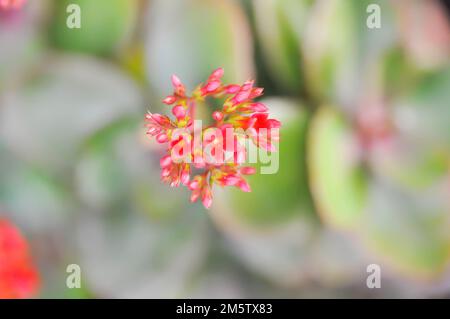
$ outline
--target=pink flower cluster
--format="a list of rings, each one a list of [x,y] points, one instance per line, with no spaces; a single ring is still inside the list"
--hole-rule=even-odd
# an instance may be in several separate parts
[[[148,135],[155,137],[157,142],[166,145],[166,155],[160,159],[162,181],[168,183],[174,188],[184,184],[192,191],[190,200],[194,203],[199,197],[205,207],[209,208],[212,203],[212,184],[223,186],[234,186],[245,192],[252,191],[244,176],[256,173],[255,168],[242,165],[245,161],[247,151],[245,142],[250,141],[260,148],[270,152],[276,151],[273,143],[279,140],[278,130],[281,125],[279,121],[268,117],[268,109],[265,105],[253,100],[263,94],[263,88],[254,87],[254,81],[246,81],[243,85],[231,84],[223,84],[221,80],[224,72],[222,68],[217,68],[209,77],[206,83],[200,84],[188,97],[185,87],[176,75],[172,75],[172,82],[175,92],[163,99],[163,103],[172,106],[173,120],[164,115],[153,113],[148,113],[145,118]],[[203,103],[208,96],[223,101],[221,109],[211,112],[212,124],[197,132],[195,124],[195,111],[198,103]],[[212,162],[207,160],[207,154],[204,144],[211,145],[218,144],[229,157],[227,161]],[[210,136],[205,132],[212,128],[220,132],[222,136]],[[202,136],[203,145],[195,144],[195,134]],[[178,154],[178,149],[189,149],[188,154]],[[186,134],[181,136],[174,133],[181,128]],[[209,155],[215,155],[213,150]]]

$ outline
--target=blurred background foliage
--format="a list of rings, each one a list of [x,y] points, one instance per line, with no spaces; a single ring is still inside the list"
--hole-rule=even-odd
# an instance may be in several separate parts
[[[348,0],[151,0],[30,0],[21,11],[0,12],[0,212],[18,224],[29,239],[44,283],[39,297],[87,298],[118,297],[441,297],[450,296],[450,30],[448,15],[440,1],[410,0],[391,1]],[[190,203],[185,189],[173,189],[159,182],[159,160],[162,150],[144,135],[143,116],[147,110],[170,113],[160,100],[170,92],[170,75],[176,73],[191,89],[219,66],[224,67],[226,81],[239,82],[252,78],[267,90],[263,101],[283,124],[279,148],[280,164],[278,174],[251,176],[252,193],[217,188],[211,211]],[[80,264],[83,276],[82,289],[66,289],[65,282],[67,264]],[[366,267],[373,262],[382,266],[382,289],[366,289]],[[66,28],[67,7],[71,2],[81,5],[82,29]],[[381,29],[368,29],[366,7],[373,2],[381,6]]]

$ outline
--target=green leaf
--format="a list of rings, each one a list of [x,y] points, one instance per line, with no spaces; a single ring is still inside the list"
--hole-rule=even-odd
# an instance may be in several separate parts
[[[138,2],[134,0],[98,0],[94,1],[86,0],[61,0],[55,2],[55,10],[53,23],[50,30],[51,37],[56,46],[66,50],[100,54],[109,54],[121,46],[125,39],[131,32],[137,17]],[[74,4],[79,5],[81,12],[81,28],[69,28],[67,25],[67,19],[71,14],[66,11],[69,4]]]
[[[268,99],[262,101],[274,112],[269,116],[278,119],[283,123],[280,132],[280,141],[277,153],[272,153],[272,163],[260,163],[263,158],[259,157],[259,164],[254,165],[257,169],[257,174],[247,177],[252,190],[249,194],[234,188],[226,187],[226,205],[230,207],[228,214],[232,214],[240,223],[255,227],[274,227],[296,218],[303,214],[310,215],[312,210],[306,175],[306,166],[304,158],[305,152],[305,139],[308,117],[302,105],[294,101],[282,99]],[[273,174],[261,174],[260,168],[275,165],[277,157],[279,161],[277,172]]]
[[[366,180],[361,167],[357,159],[357,145],[345,120],[333,109],[329,107],[322,107],[314,116],[309,133],[308,142],[308,160],[310,184],[315,204],[324,222],[336,227],[348,228],[356,225],[363,214],[366,200]]]
[[[147,74],[152,86],[158,90],[159,94],[169,94],[172,90],[170,80],[171,74],[177,74],[189,89],[193,89],[201,82],[205,81],[211,72],[218,67],[223,67],[225,71],[224,80],[242,82],[253,77],[252,54],[250,32],[245,16],[240,6],[233,1],[214,1],[192,0],[181,1],[175,0],[156,0],[151,2],[147,16],[148,22],[146,36],[146,44]]]
[[[387,179],[391,182],[404,189],[416,190],[425,189],[442,180],[447,176],[448,170],[449,154],[441,150],[429,146],[421,145],[417,145],[416,141],[407,141],[404,136],[403,139],[399,138],[393,147],[379,150],[378,154],[370,161],[370,165],[374,173]]]
[[[50,172],[55,172],[59,174],[67,174],[73,166],[74,159],[82,141],[100,128],[124,116],[135,116],[140,119],[142,115],[142,98],[135,83],[111,65],[92,58],[76,56],[59,56],[55,55],[51,62],[27,81],[8,93],[4,103],[0,109],[0,133],[4,138],[5,144],[21,158],[34,163]]]
[[[0,201],[2,208],[13,218],[30,229],[37,231],[44,231],[54,230],[62,226],[68,216],[73,213],[75,208],[73,199],[66,185],[46,172],[38,168],[25,166],[23,163],[14,158],[14,162],[7,165],[2,164],[0,167]]]
[[[450,260],[450,237],[448,230],[450,223],[449,206],[447,202],[445,187],[432,187],[425,191],[405,191],[391,185],[385,181],[378,179],[370,186],[370,202],[360,230],[361,234],[369,248],[382,258],[381,260],[405,275],[425,277],[432,277],[438,275],[445,270]]]
[[[280,1],[272,0],[264,1],[252,0],[255,19],[255,24],[258,37],[265,60],[271,72],[276,79],[276,84],[280,90],[295,93],[299,92],[302,82],[301,67],[300,63],[301,59],[300,47],[305,24],[309,7],[309,0],[284,0]]]
[[[418,145],[432,146],[439,150],[450,152],[450,109],[449,105],[450,97],[450,67],[446,67],[436,72],[430,73],[424,76],[408,94],[402,98],[395,101],[393,112],[394,119],[401,133],[416,141]]]
[[[169,219],[181,214],[185,213],[185,207],[188,203],[188,191],[183,188],[178,189],[172,188],[160,181],[159,153],[149,155],[140,139],[136,138],[139,134],[143,134],[142,138],[147,138],[140,128],[142,123],[134,118],[124,117],[99,130],[86,141],[80,151],[76,169],[76,189],[83,202],[92,208],[106,210],[125,205],[130,202],[140,211],[157,220]]]
[[[366,82],[368,78],[376,79],[377,73],[372,74],[374,66],[395,43],[392,7],[387,0],[376,1],[381,7],[381,29],[368,29],[366,22],[368,15],[366,8],[373,2],[369,0],[361,0],[359,1],[316,1],[311,9],[303,37],[304,41],[302,47],[304,59],[305,82],[314,98],[321,103],[337,103],[339,107],[352,108],[358,104],[361,92],[367,85],[373,83]]]
[[[102,214],[90,213],[79,219],[79,225],[76,236],[77,240],[77,248],[80,253],[77,263],[82,267],[84,277],[88,287],[99,296],[108,296],[114,298],[174,298],[182,296],[192,277],[201,266],[205,258],[209,246],[208,233],[206,226],[207,216],[193,213],[187,213],[180,215],[178,219],[168,224],[150,220],[145,216],[127,208],[117,207]]]

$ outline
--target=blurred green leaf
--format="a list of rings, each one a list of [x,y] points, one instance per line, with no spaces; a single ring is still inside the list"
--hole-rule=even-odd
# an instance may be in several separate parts
[[[259,167],[271,165],[260,163],[254,166],[258,168],[256,174],[247,178],[253,192],[245,193],[237,189],[227,188],[214,190],[215,198],[210,214],[216,225],[225,235],[229,243],[230,249],[247,268],[260,275],[278,286],[285,287],[295,287],[301,285],[306,277],[305,269],[309,250],[309,244],[317,229],[318,224],[313,213],[306,175],[306,169],[304,159],[306,131],[309,117],[302,104],[293,100],[277,98],[269,98],[261,101],[270,107],[271,112],[270,117],[279,119],[282,123],[278,153],[272,154],[279,157],[279,170],[273,174],[261,174]]]
[[[262,158],[258,157],[259,164],[254,165],[257,169],[257,174],[248,177],[248,181],[252,189],[250,193],[243,192],[239,189],[227,188],[227,204],[230,208],[230,213],[243,223],[258,227],[274,227],[304,214],[311,216],[312,208],[306,174],[306,166],[304,157],[306,132],[308,120],[308,116],[302,105],[294,101],[283,99],[267,99],[262,101],[274,112],[270,116],[281,121],[282,125],[280,132],[280,142],[278,146],[278,153],[272,153],[272,163],[261,163]],[[275,157],[279,158],[278,171],[273,174],[261,174],[261,167],[275,165]]]
[[[97,295],[114,298],[174,298],[182,296],[190,281],[192,274],[197,271],[203,262],[208,248],[208,232],[206,228],[206,216],[198,214],[184,214],[176,220],[169,223],[160,223],[151,221],[143,215],[132,213],[125,209],[117,208],[101,215],[89,214],[80,219],[77,236],[80,255],[79,263],[89,287]]]
[[[351,227],[357,224],[364,211],[366,200],[366,179],[358,160],[358,146],[352,134],[348,125],[338,112],[329,107],[322,107],[314,116],[309,133],[308,142],[308,162],[310,183],[313,196],[318,212],[326,223],[336,227]]]
[[[161,95],[171,93],[170,75],[177,74],[190,90],[201,82],[205,81],[211,72],[218,67],[223,67],[225,71],[224,80],[242,82],[253,77],[252,51],[250,33],[246,18],[241,8],[235,1],[175,0],[156,0],[151,2],[147,16],[146,51],[148,77],[152,85]]]
[[[137,18],[138,1],[134,0],[60,0],[55,1],[54,18],[50,31],[53,42],[59,47],[66,50],[75,51],[79,51],[98,54],[109,54],[123,44],[126,36],[130,34]],[[81,10],[81,28],[69,28],[66,23],[67,19],[71,13],[66,12],[69,4],[75,4],[79,6]]]
[[[370,165],[374,173],[387,179],[391,182],[404,189],[416,190],[421,189],[425,189],[438,182],[446,178],[448,171],[449,155],[444,151],[433,149],[432,147],[423,145],[417,145],[414,140],[407,140],[404,135],[402,138],[398,137],[390,148],[381,149],[371,155]]]
[[[188,201],[188,192],[184,189],[174,189],[161,182],[159,177],[160,171],[158,154],[151,154],[144,147],[138,134],[145,134],[140,128],[142,123],[134,118],[123,118],[101,129],[89,138],[81,149],[79,158],[76,168],[76,188],[83,201],[91,207],[104,210],[109,210],[131,201],[137,210],[144,212],[156,220],[172,218],[183,213]]]
[[[401,133],[416,141],[416,143],[428,146],[431,144],[436,149],[450,153],[450,109],[449,105],[450,97],[450,67],[446,67],[436,72],[432,72],[423,77],[411,91],[405,96],[397,100],[394,106],[393,113],[395,122]]]
[[[388,179],[404,189],[424,189],[445,178],[448,172],[448,164],[450,157],[450,111],[448,107],[450,80],[450,69],[446,68],[437,72],[433,72],[424,75],[405,92],[395,99],[390,111],[395,129],[392,140],[388,146],[372,152],[370,165],[378,175]]]
[[[4,138],[7,147],[16,153],[21,158],[34,163],[49,171],[61,174],[67,174],[72,166],[77,151],[83,140],[100,128],[114,121],[123,116],[141,116],[142,97],[135,83],[111,65],[92,58],[76,56],[54,56],[52,61],[41,68],[32,78],[4,96],[4,103],[0,111],[0,137]]]
[[[3,209],[13,218],[26,227],[31,230],[43,232],[61,227],[66,219],[74,212],[74,201],[66,185],[44,171],[38,168],[28,167],[14,158],[14,163],[0,165],[0,202]]]
[[[314,281],[316,286],[318,282],[329,290],[331,288],[341,288],[349,285],[353,283],[357,285],[360,283],[365,282],[367,275],[366,269],[368,262],[365,252],[361,247],[360,243],[346,233],[324,227],[316,235],[311,243],[309,248],[308,263],[305,270],[310,278],[309,279]]]
[[[360,229],[362,235],[369,247],[394,269],[408,275],[428,278],[437,276],[445,270],[450,260],[450,236],[448,232],[450,224],[450,208],[446,202],[445,189],[433,187],[427,191],[406,192],[390,185],[384,181],[379,179],[370,184],[370,204]]]
[[[243,228],[238,225],[227,224],[226,220],[217,225],[225,232],[230,251],[250,270],[256,274],[260,275],[274,285],[285,288],[293,288],[302,286],[307,281],[309,273],[308,272],[309,255],[312,242],[318,227],[316,223],[306,216],[300,216],[283,224],[276,225],[271,228],[267,228],[262,231],[252,228]]]
[[[136,121],[128,118],[124,118],[104,128],[97,132],[87,140],[81,150],[80,158],[76,170],[76,187],[82,199],[92,207],[100,208],[111,207],[118,204],[125,199],[128,192],[131,186],[131,181],[127,175],[125,159],[120,157],[121,151],[120,144],[123,143],[131,144],[138,131]]]
[[[352,1],[328,1],[320,0],[315,2],[310,12],[304,36],[303,51],[306,82],[311,93],[318,102],[325,103],[337,103],[337,106],[348,109],[352,109],[357,106],[361,93],[366,85],[370,85],[376,75],[374,68],[387,50],[395,44],[395,29],[393,23],[392,8],[386,0],[376,1],[381,8],[381,29],[368,29],[366,22],[368,15],[366,9],[373,1],[368,0]]]
[[[304,28],[310,2],[309,0],[271,0],[265,1],[253,0],[252,2],[258,36],[264,56],[264,62],[268,64],[271,72],[276,79],[276,85],[280,91],[286,91],[295,93],[299,92],[302,84],[300,47]]]

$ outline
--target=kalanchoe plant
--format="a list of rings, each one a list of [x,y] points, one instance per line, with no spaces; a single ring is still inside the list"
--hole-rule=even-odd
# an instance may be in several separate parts
[[[194,203],[199,197],[205,207],[209,208],[212,203],[212,187],[214,183],[222,186],[235,186],[245,192],[251,192],[250,186],[243,176],[254,174],[257,170],[253,167],[244,165],[247,154],[248,142],[252,142],[258,147],[270,152],[276,151],[273,143],[279,140],[278,130],[282,124],[277,120],[268,118],[268,109],[265,105],[253,100],[263,94],[263,88],[254,87],[254,81],[246,81],[243,85],[231,84],[223,84],[221,80],[224,72],[222,68],[218,68],[211,74],[206,82],[201,84],[193,91],[191,95],[187,95],[185,87],[176,75],[172,75],[173,94],[163,99],[163,103],[172,106],[173,120],[164,115],[152,113],[146,115],[147,134],[156,138],[156,142],[167,145],[167,153],[160,161],[162,181],[168,183],[173,187],[177,187],[182,184],[186,186],[192,191],[190,200]],[[195,110],[197,105],[204,102],[207,97],[223,100],[221,109],[211,112],[212,118],[212,124],[204,128],[196,126]],[[203,145],[196,144],[196,136],[200,136]],[[208,151],[206,144],[220,147]],[[214,130],[220,134],[207,134],[210,129]],[[213,157],[214,161],[208,160],[208,156]],[[177,134],[179,130],[183,130],[183,134]],[[180,155],[180,148],[185,151]]]

